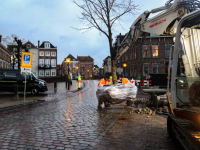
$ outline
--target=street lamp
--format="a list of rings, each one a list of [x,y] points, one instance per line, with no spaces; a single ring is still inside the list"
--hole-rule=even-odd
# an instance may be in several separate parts
[[[68,65],[68,77],[67,75],[68,81],[68,91],[69,89],[69,68],[70,58],[66,58],[66,61]]]
[[[101,67],[103,71],[103,76],[104,74],[104,66]]]
[[[125,70],[125,69],[127,66],[127,64],[125,63],[123,64],[124,70],[124,77],[126,77]]]
[[[77,74],[78,77],[78,68],[80,67],[76,66]]]

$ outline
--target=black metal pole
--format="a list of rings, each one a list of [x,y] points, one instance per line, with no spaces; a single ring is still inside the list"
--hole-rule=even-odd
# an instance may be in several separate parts
[[[69,89],[69,82],[70,84],[69,77],[69,62],[68,64],[68,77],[67,75],[68,81],[68,91]]]

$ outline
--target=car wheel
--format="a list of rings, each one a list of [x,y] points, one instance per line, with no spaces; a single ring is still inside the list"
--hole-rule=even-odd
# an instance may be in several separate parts
[[[31,94],[33,94],[34,95],[39,93],[39,89],[35,87],[33,89],[32,87]]]

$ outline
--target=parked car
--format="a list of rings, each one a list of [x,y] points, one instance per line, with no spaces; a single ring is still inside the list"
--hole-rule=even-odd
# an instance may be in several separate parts
[[[21,71],[16,69],[0,69],[0,91],[7,91],[12,92],[14,91],[14,87],[17,83],[18,87],[18,91],[24,91],[25,75],[20,73],[22,72]],[[46,82],[43,80],[39,79],[32,73],[28,75],[27,73],[26,78],[26,90],[27,92],[31,92],[33,94],[38,94],[39,92],[43,92],[48,91]]]

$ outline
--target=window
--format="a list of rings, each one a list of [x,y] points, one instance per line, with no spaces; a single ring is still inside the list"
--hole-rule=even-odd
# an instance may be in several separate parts
[[[51,59],[51,65],[52,67],[56,67],[56,59]]]
[[[116,60],[119,62],[117,63],[120,63],[120,59]]]
[[[172,44],[166,44],[165,47],[165,56],[168,58],[170,54],[170,51]]]
[[[45,56],[50,56],[50,52],[48,51],[46,51],[45,54]]]
[[[46,70],[45,71],[45,76],[50,76],[50,70],[48,69]]]
[[[45,48],[50,48],[50,43],[45,43]]]
[[[142,50],[143,54],[143,58],[147,58],[145,57],[149,58],[150,56],[150,54],[149,45],[143,45],[142,48],[143,52]],[[136,58],[136,57],[135,56],[135,58]]]
[[[40,66],[44,66],[44,59],[39,59],[39,64]]]
[[[44,76],[44,70],[39,70],[39,76]]]
[[[50,59],[45,59],[45,65],[50,66]]]
[[[39,56],[44,56],[44,51],[40,51],[39,54]]]
[[[56,52],[51,52],[51,56],[56,56]]]
[[[29,44],[26,45],[27,48],[31,48],[31,45]]]
[[[85,71],[85,67],[82,67],[82,71]]]
[[[152,45],[152,56],[154,57],[158,57],[158,45]]]
[[[145,63],[143,65],[143,75],[146,76],[146,74],[149,74],[149,64]]]
[[[158,71],[159,65],[155,63],[153,65],[153,73],[159,73],[159,69]]]
[[[52,69],[51,72],[51,76],[56,76],[56,69]]]

